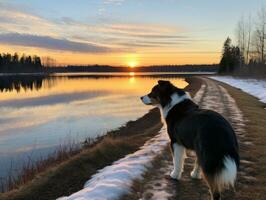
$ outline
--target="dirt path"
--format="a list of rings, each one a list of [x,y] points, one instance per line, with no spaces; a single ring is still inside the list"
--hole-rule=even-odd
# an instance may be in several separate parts
[[[208,188],[207,187],[203,180],[192,180],[190,177],[190,173],[193,167],[194,160],[194,156],[188,152],[188,156],[185,162],[185,166],[181,181],[173,181],[168,178],[173,167],[170,153],[169,152],[169,148],[166,148],[164,155],[159,155],[153,164],[153,168],[148,169],[148,172],[143,176],[143,180],[136,181],[132,189],[131,194],[125,196],[121,199],[140,199],[144,200],[148,199],[161,200],[167,199],[172,200],[191,200],[195,199],[200,200],[205,200],[209,198]],[[201,88],[194,98],[194,99],[200,106],[200,107],[214,110],[220,113],[230,121],[236,131],[239,141],[240,146],[241,165],[235,192],[231,190],[228,190],[223,193],[223,199],[229,200],[236,199],[243,199],[242,191],[251,184],[256,184],[256,179],[251,175],[255,173],[253,167],[255,163],[248,157],[241,156],[242,154],[247,156],[249,147],[253,145],[249,138],[246,136],[243,115],[242,113],[236,104],[234,99],[228,94],[227,90],[216,82],[205,78],[202,78],[203,83]]]

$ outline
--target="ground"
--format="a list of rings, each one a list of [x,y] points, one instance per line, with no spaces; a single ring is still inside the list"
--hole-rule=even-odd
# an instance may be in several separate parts
[[[240,146],[240,152],[241,162],[236,185],[235,191],[231,189],[227,190],[223,193],[223,199],[229,200],[236,199],[265,199],[264,195],[266,191],[265,182],[266,175],[265,170],[266,159],[265,157],[266,135],[264,125],[266,122],[266,113],[263,105],[255,98],[227,85],[205,78],[201,78],[202,82],[202,88],[194,98],[197,103],[202,107],[212,109],[224,115],[231,123],[236,131]],[[187,158],[183,175],[181,181],[174,181],[169,178],[169,174],[173,168],[171,155],[168,146],[165,151],[154,160],[153,164],[143,176],[143,180],[135,180],[131,189],[131,193],[124,196],[120,199],[127,200],[141,199],[143,200],[150,199],[189,200],[194,199],[201,200],[205,200],[209,198],[209,194],[208,189],[203,180],[191,180],[190,173],[193,167],[194,159],[193,155],[189,153]]]

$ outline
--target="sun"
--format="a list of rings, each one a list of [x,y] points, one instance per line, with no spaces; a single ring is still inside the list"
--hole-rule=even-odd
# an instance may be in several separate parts
[[[134,60],[132,60],[128,62],[128,66],[131,68],[135,68],[138,64],[138,62]]]

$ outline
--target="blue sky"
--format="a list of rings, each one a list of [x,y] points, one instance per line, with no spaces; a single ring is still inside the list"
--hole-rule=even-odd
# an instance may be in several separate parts
[[[225,0],[221,1],[207,0],[103,0],[59,0],[55,1],[27,0],[0,0],[0,52],[15,51],[22,53],[33,53],[43,56],[48,55],[54,57],[62,64],[72,64],[91,63],[122,65],[126,64],[127,60],[134,59],[141,65],[154,64],[214,63],[219,61],[222,44],[228,35],[234,38],[235,27],[240,17],[252,15],[255,20],[257,9],[266,4],[266,0]],[[72,60],[68,59],[70,55],[76,55]]]

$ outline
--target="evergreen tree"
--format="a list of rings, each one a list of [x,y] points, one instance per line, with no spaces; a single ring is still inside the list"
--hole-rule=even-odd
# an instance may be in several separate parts
[[[41,58],[35,55],[33,57],[31,56],[27,56],[24,54],[20,57],[16,52],[13,56],[9,53],[4,54],[0,54],[0,72],[8,72],[6,73],[15,72],[32,72],[41,71],[43,68],[41,60]]]
[[[232,40],[228,37],[224,43],[222,57],[220,62],[219,73],[230,73],[234,71],[236,69],[240,67],[240,64],[244,62],[244,59],[242,55],[241,54],[239,47],[235,46],[232,45]]]

